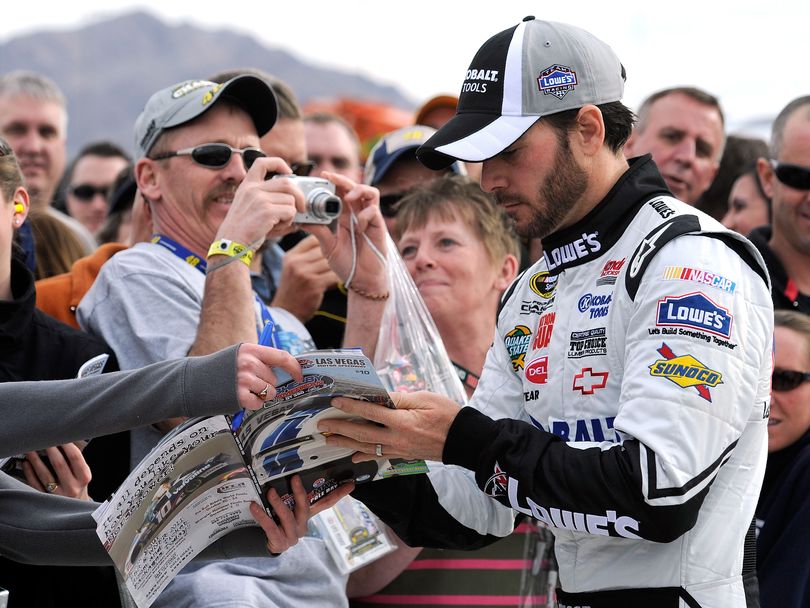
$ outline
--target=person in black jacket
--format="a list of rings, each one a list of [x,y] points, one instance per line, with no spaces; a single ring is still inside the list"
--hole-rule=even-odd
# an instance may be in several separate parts
[[[758,535],[757,558],[761,608],[796,608],[810,606],[810,316],[792,311],[775,311],[775,360],[772,385],[772,397],[768,431],[768,460],[762,489],[756,512]]]
[[[109,356],[104,369],[110,372],[119,369],[114,354],[103,341],[59,322],[35,308],[36,297],[33,274],[21,259],[13,242],[14,234],[24,222],[29,209],[29,199],[17,159],[6,142],[0,137],[0,382],[31,380],[52,380],[74,378],[85,362],[103,353]],[[45,457],[33,452],[27,453],[19,473],[28,484],[41,491],[68,497],[90,499],[90,493],[103,500],[127,475],[128,439],[120,434],[94,440],[85,455],[75,443],[47,448]],[[10,590],[10,608],[58,606],[64,603],[63,589],[76,589],[74,599],[85,605],[113,605],[120,600],[112,568],[60,568],[23,565],[2,558],[0,562],[0,586]],[[22,416],[25,408],[48,408],[48,403],[19,403]],[[92,470],[103,484],[88,491]]]

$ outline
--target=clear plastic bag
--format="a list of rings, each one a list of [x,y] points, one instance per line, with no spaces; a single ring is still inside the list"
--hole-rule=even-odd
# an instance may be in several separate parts
[[[403,392],[426,390],[445,395],[463,405],[467,403],[466,393],[455,369],[447,353],[435,324],[393,241],[389,234],[387,252],[387,267],[390,295],[383,315],[373,364],[388,390]]]

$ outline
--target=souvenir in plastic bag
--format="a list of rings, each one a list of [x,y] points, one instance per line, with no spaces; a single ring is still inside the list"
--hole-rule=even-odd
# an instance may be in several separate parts
[[[387,252],[387,267],[390,295],[384,311],[373,363],[382,381],[391,391],[406,392],[425,390],[445,395],[463,405],[467,403],[466,393],[445,348],[434,322],[393,241],[389,234]]]

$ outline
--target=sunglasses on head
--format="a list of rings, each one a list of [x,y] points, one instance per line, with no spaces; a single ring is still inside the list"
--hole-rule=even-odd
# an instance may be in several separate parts
[[[190,156],[195,163],[206,168],[217,169],[224,168],[229,162],[233,153],[241,155],[245,167],[248,171],[255,161],[266,156],[264,152],[257,148],[250,147],[242,149],[232,147],[223,143],[208,143],[192,147],[160,154],[150,157],[154,160],[160,160],[178,156]]]
[[[810,168],[803,167],[798,165],[784,163],[780,163],[775,160],[771,160],[775,175],[781,183],[791,188],[799,190],[810,190]]]
[[[398,204],[405,195],[405,193],[393,193],[395,194],[380,195],[380,211],[383,216],[391,218],[396,217],[398,210]]]
[[[85,202],[90,202],[97,194],[106,199],[110,193],[111,185],[105,186],[97,186],[90,184],[79,184],[70,186],[69,190],[70,194],[80,201]]]
[[[778,391],[790,391],[796,389],[803,383],[810,380],[810,372],[805,372],[775,368],[772,374],[772,389]]]

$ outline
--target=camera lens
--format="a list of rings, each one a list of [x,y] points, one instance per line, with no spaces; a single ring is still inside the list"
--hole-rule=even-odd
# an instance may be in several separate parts
[[[312,215],[321,218],[328,219],[332,219],[340,215],[342,204],[340,199],[329,191],[322,188],[317,188],[312,190],[307,198],[308,212]]]
[[[336,197],[329,197],[326,201],[324,206],[326,215],[331,217],[335,217],[339,215],[341,210],[341,201]]]

